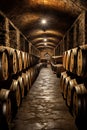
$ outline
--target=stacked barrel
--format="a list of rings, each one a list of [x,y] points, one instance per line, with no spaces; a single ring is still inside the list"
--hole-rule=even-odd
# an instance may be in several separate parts
[[[84,46],[81,46],[65,51],[63,57],[63,65],[66,71],[62,73],[61,74],[60,83],[61,91],[65,100],[67,105],[75,118],[82,119],[83,119],[87,118],[87,80],[86,82],[87,78],[87,45],[82,45]]]
[[[41,62],[43,67],[47,67],[47,62],[48,62],[46,58],[41,58],[40,60],[40,64]]]
[[[16,113],[22,102],[22,100],[27,94],[36,78],[41,68],[41,64],[39,64],[40,54],[39,50],[36,49],[27,39],[15,26],[1,11],[0,13],[0,128],[5,129],[4,127],[6,124],[9,125],[11,121],[14,117]],[[3,123],[7,123],[5,124],[3,126]]]
[[[51,67],[54,72],[55,74],[56,72],[57,77],[60,77],[61,73],[66,70],[64,69],[63,64],[63,56],[61,55],[59,56],[52,56]]]

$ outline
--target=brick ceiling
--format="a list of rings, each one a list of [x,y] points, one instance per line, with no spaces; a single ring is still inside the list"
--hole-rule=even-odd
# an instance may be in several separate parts
[[[28,39],[31,43],[35,45],[38,49],[40,49],[44,48],[44,38],[47,38],[47,42],[46,40],[47,45],[46,47],[53,49],[59,42],[62,38],[65,33],[72,24],[77,17],[80,13],[82,9],[86,9],[87,5],[87,4],[86,0],[0,0],[0,10],[2,10],[7,16],[22,32]],[[46,19],[47,23],[44,25],[40,24],[42,19]]]

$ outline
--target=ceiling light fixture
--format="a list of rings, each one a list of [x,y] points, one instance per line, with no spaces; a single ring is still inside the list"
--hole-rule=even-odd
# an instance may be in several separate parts
[[[47,43],[44,43],[45,46],[47,46]]]
[[[42,19],[41,22],[44,26],[47,22],[46,19]]]
[[[46,42],[47,40],[45,37],[44,41]]]

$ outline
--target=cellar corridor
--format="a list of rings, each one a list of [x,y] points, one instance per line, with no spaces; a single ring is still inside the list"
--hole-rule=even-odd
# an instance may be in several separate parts
[[[59,82],[60,84],[60,79],[56,77],[56,75],[51,69],[49,65],[47,68],[42,68],[39,74],[39,75],[28,93],[28,94],[24,99],[22,103],[20,108],[18,110],[17,114],[12,123],[12,130],[77,130],[74,120],[68,109],[68,108],[65,103],[62,96],[60,87]]]

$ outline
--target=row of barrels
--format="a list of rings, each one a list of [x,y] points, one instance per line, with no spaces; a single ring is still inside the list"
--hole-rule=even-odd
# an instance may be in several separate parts
[[[0,81],[6,80],[8,79],[10,75],[16,74],[27,68],[28,68],[36,63],[38,63],[39,58],[37,58],[29,54],[29,53],[18,50],[8,47],[0,46]]]
[[[9,127],[9,125],[14,117],[19,107],[21,106],[22,100],[27,94],[36,78],[41,68],[42,64],[37,64],[37,65],[29,69],[28,69],[24,72],[23,72],[17,77],[11,80],[10,86],[8,83],[7,85],[0,88],[0,129],[4,129],[5,124],[3,124],[3,122],[7,124]]]
[[[72,113],[73,117],[80,119],[85,119],[87,116],[87,83],[82,80],[81,80],[78,78],[69,74],[67,71],[65,71],[61,73],[60,82],[61,91],[66,102],[66,104],[69,108],[70,112]]]
[[[71,72],[79,76],[83,77],[87,77],[87,45],[82,45],[84,46],[80,46],[69,50],[64,52],[63,59],[63,66],[66,70]]]

